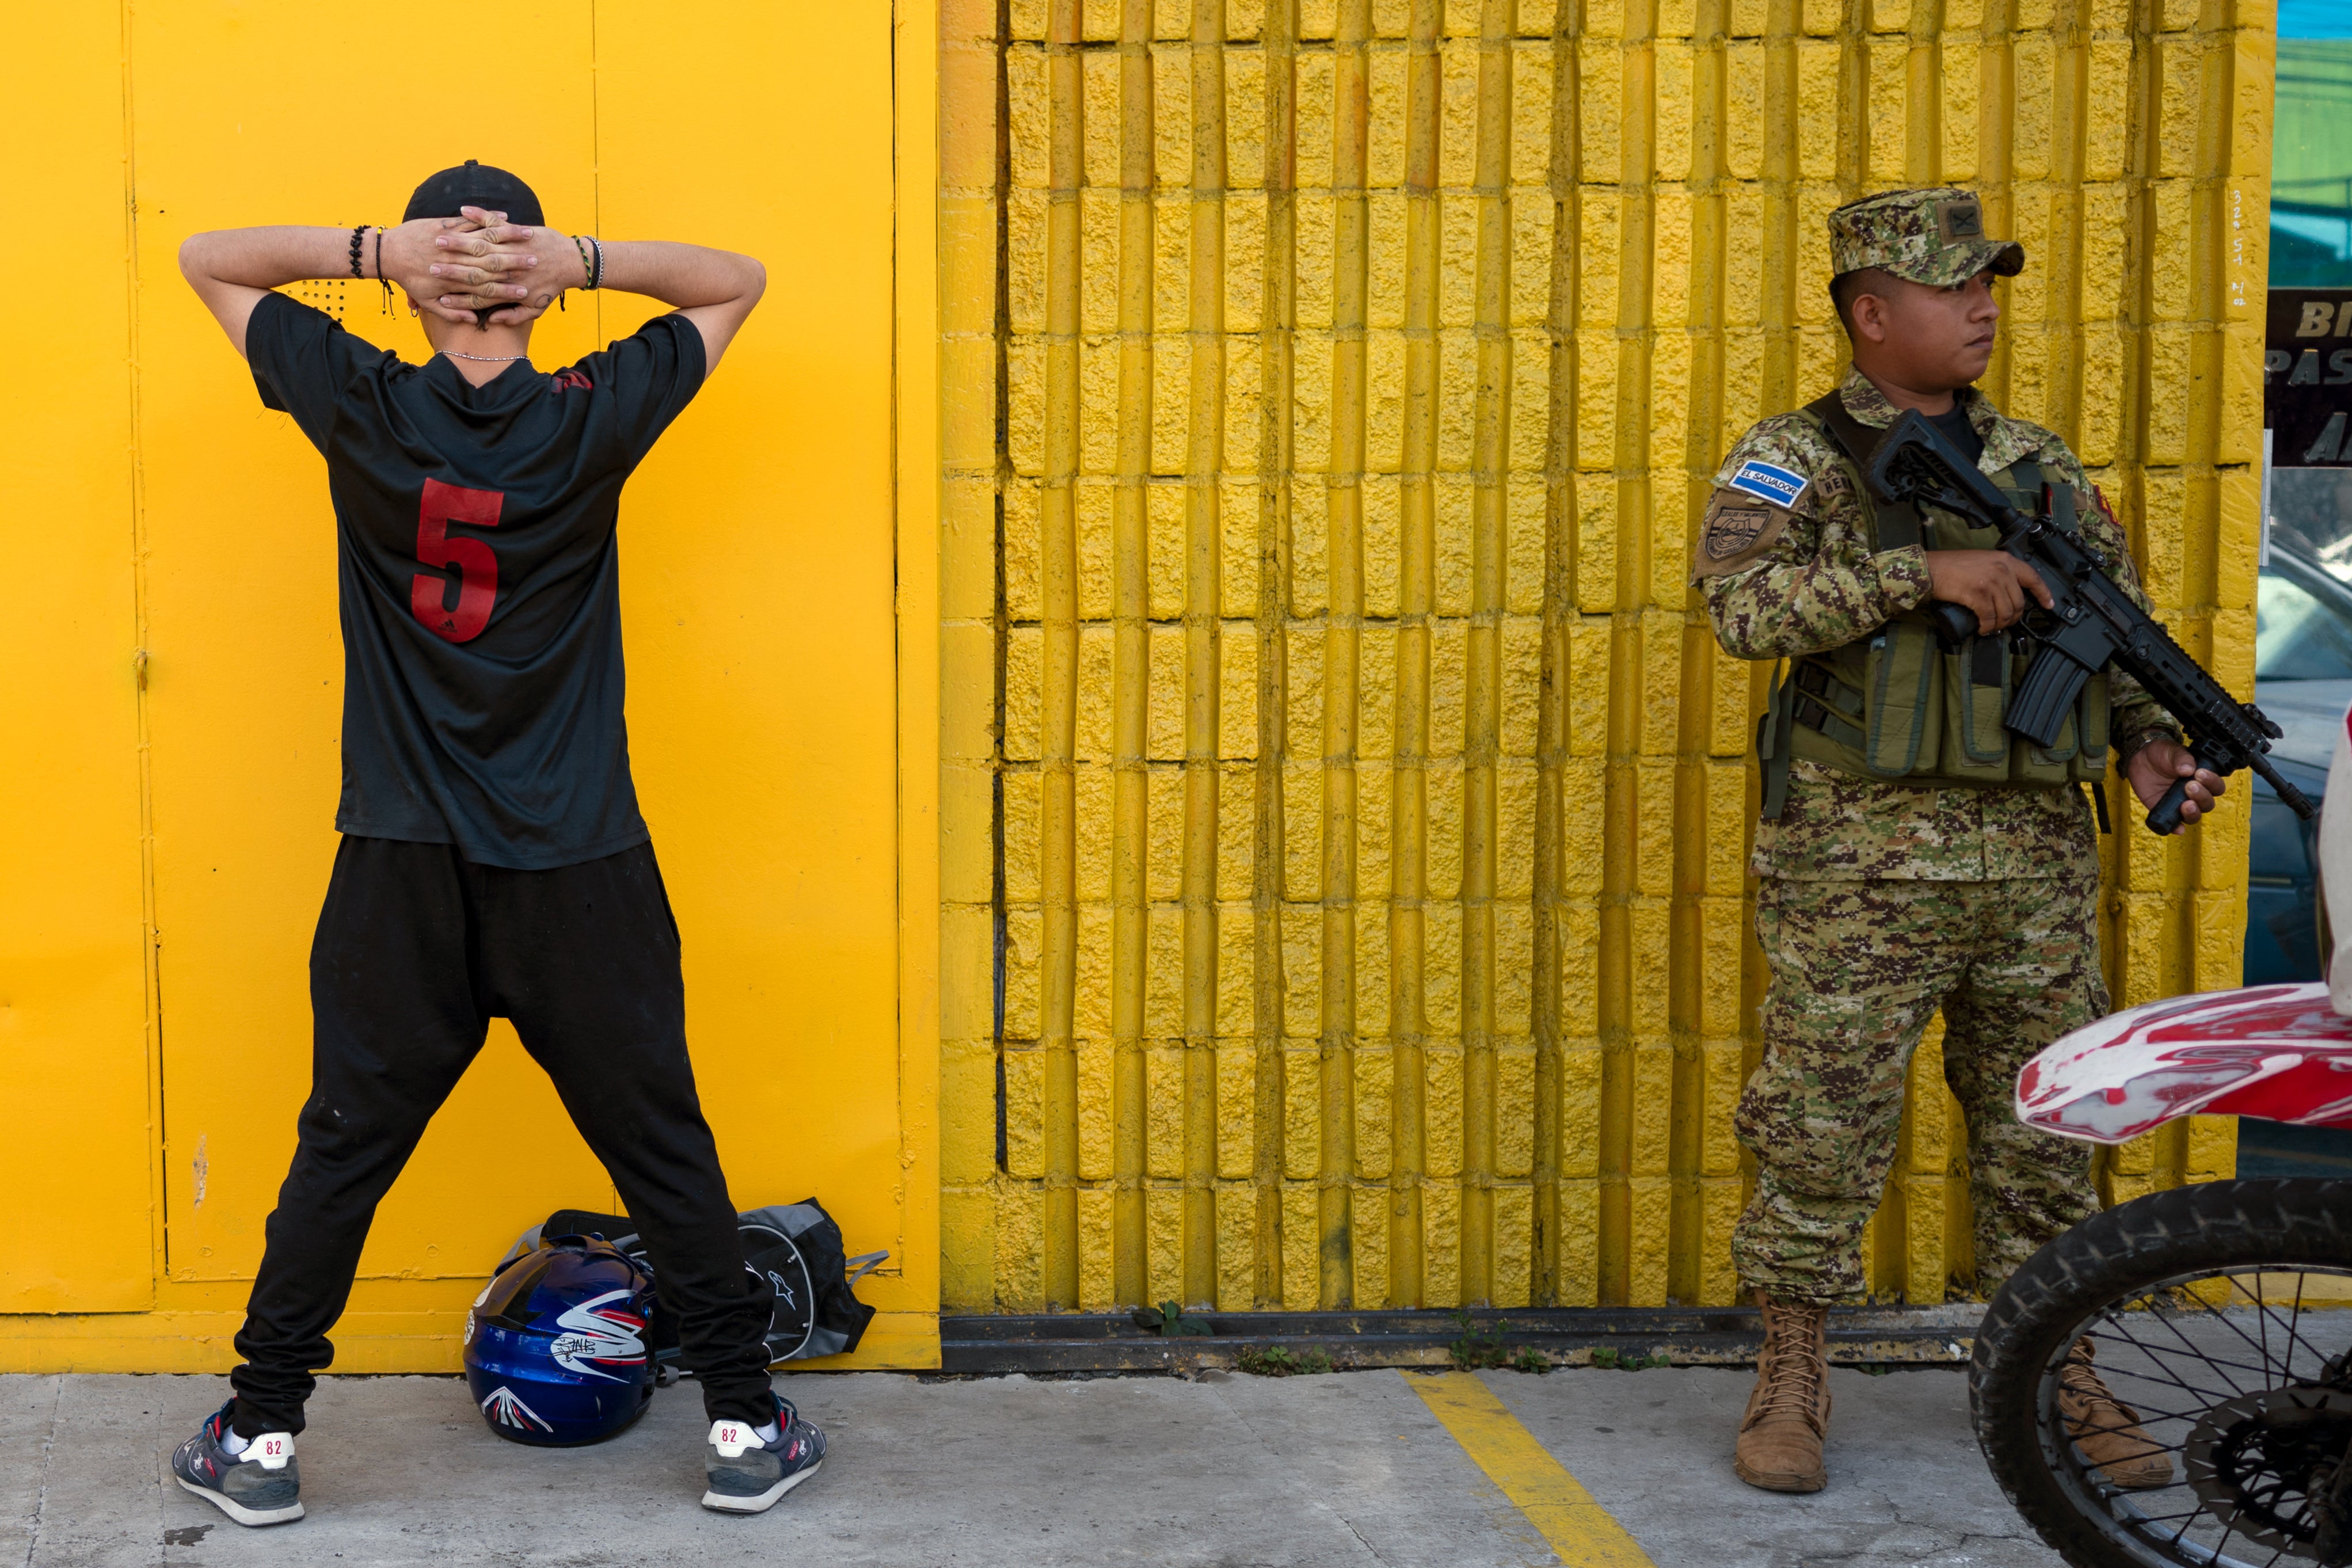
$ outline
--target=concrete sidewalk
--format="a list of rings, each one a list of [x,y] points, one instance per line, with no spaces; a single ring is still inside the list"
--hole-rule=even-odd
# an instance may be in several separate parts
[[[737,1520],[700,1510],[702,1418],[691,1383],[659,1393],[646,1418],[614,1442],[579,1450],[529,1450],[491,1436],[457,1378],[326,1378],[299,1450],[309,1518],[286,1528],[244,1531],[169,1481],[168,1454],[226,1394],[222,1377],[0,1376],[0,1500],[19,1521],[25,1568],[111,1568],[132,1564],[560,1565],[748,1563],[1089,1565],[1109,1563],[1481,1568],[1559,1562],[1533,1524],[1485,1474],[1401,1372],[1381,1370],[1276,1380],[1240,1376],[941,1380],[896,1374],[803,1375],[779,1383],[833,1440],[824,1471],[766,1516]],[[1659,1568],[2047,1568],[2057,1563],[2001,1500],[1967,1431],[1965,1384],[1957,1371],[1834,1372],[1831,1489],[1811,1497],[1776,1497],[1742,1487],[1728,1471],[1727,1449],[1753,1374],[1698,1368],[1478,1374],[1517,1420],[1638,1542]]]

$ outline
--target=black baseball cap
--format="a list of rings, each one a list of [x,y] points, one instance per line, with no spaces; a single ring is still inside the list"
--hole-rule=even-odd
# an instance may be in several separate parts
[[[468,159],[463,165],[446,169],[431,175],[415,189],[403,216],[403,221],[460,216],[460,209],[468,205],[506,214],[511,223],[532,227],[545,226],[539,197],[523,180],[509,172]]]

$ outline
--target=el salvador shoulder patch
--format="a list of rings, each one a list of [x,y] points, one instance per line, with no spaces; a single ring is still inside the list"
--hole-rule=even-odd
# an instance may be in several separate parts
[[[1784,509],[1792,509],[1811,482],[1806,475],[1775,465],[1757,460],[1748,460],[1727,481],[1728,488],[1740,490]]]

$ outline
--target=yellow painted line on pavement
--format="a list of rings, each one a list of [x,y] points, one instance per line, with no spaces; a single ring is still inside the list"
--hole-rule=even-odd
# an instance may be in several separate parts
[[[1401,1372],[1402,1375],[1471,1458],[1538,1531],[1568,1568],[1656,1568],[1645,1552],[1576,1479],[1544,1448],[1500,1400],[1475,1375],[1456,1372],[1432,1375]]]

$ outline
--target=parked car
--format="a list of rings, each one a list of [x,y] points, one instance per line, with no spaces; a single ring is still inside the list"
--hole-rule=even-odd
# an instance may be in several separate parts
[[[2352,701],[2352,590],[2309,554],[2275,543],[2258,582],[2255,701],[2285,732],[2271,751],[2281,773],[2315,801],[2323,796],[2336,739]],[[2243,983],[2250,985],[2314,980],[2321,976],[2315,933],[2316,824],[2301,821],[2255,774],[2238,775],[2252,790],[2252,838]]]
[[[2271,752],[2282,774],[2315,801],[2321,800],[2352,696],[2352,589],[2308,552],[2275,540],[2258,582],[2255,700],[2285,731]],[[2317,822],[2304,823],[2249,771],[2231,779],[2251,790],[2252,824],[2243,975],[2246,986],[2320,979],[2316,907]],[[2238,1172],[2242,1176],[2352,1175],[2352,1132],[2241,1117]]]

